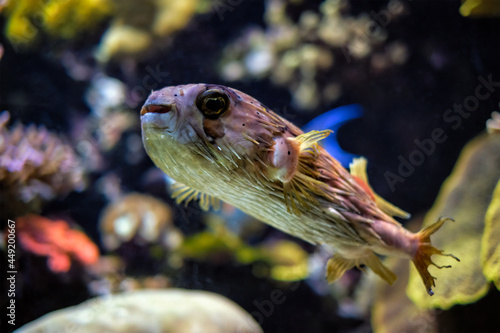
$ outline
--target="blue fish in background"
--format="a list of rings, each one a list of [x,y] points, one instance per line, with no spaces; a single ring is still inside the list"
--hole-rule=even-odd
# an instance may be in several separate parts
[[[340,162],[343,166],[347,168],[354,158],[359,156],[346,152],[341,148],[337,140],[337,130],[346,123],[354,119],[360,118],[363,114],[363,110],[360,104],[354,104],[350,105],[338,107],[322,114],[316,117],[301,128],[306,133],[312,130],[318,130],[318,131],[330,129],[334,132],[321,142],[322,147],[332,156]]]

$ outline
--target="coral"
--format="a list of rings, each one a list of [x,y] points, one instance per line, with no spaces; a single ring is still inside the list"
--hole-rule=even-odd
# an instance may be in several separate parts
[[[412,266],[407,292],[408,296],[420,307],[427,308],[438,307],[446,310],[456,304],[465,304],[474,302],[484,296],[489,288],[489,284],[483,273],[482,261],[480,255],[482,247],[499,243],[497,233],[488,232],[488,236],[482,237],[485,230],[485,215],[488,209],[486,219],[490,218],[492,212],[488,210],[493,192],[500,176],[500,136],[484,134],[478,136],[465,146],[451,174],[443,184],[439,194],[433,206],[424,219],[423,228],[437,221],[440,216],[451,216],[456,218],[456,222],[448,224],[445,232],[431,236],[436,247],[452,253],[462,261],[453,265],[453,269],[439,271],[440,281],[446,281],[437,285],[434,290],[436,294],[430,298],[419,284],[420,277]],[[494,223],[498,223],[498,219],[486,220],[491,231],[499,229]],[[441,258],[436,258],[436,265],[442,265],[447,263]],[[488,246],[488,253],[493,248]],[[495,200],[491,207],[495,207]],[[488,265],[484,267],[494,267]]]
[[[102,62],[106,62],[113,58],[126,57],[138,57],[158,46],[163,45],[161,39],[168,36],[185,27],[196,13],[199,8],[205,7],[200,5],[204,1],[200,0],[188,0],[184,1],[166,0],[148,0],[141,3],[138,7],[134,1],[117,1],[117,9],[110,27],[104,34],[98,50],[96,54],[97,59]]]
[[[158,274],[151,276],[145,276],[135,277],[126,275],[125,262],[119,257],[111,255],[100,256],[98,262],[87,270],[92,279],[88,284],[88,289],[91,294],[96,296],[114,294],[140,289],[164,289],[170,287],[172,283],[168,277],[162,274]]]
[[[459,9],[460,14],[465,17],[471,17],[475,18],[480,17],[496,17],[500,16],[500,5],[498,1],[486,0],[462,0],[462,4]]]
[[[297,23],[287,15],[288,11],[296,9],[292,1],[282,0],[267,0],[264,19],[267,26],[265,30],[261,28],[254,28],[225,48],[219,71],[222,77],[229,81],[241,80],[247,77],[260,79],[269,77],[274,84],[287,87],[292,95],[294,106],[303,109],[312,109],[318,106],[320,102],[331,103],[341,96],[341,87],[338,77],[343,64],[352,65],[351,62],[368,63],[373,71],[381,72],[390,67],[404,64],[408,56],[406,47],[399,42],[385,43],[386,31],[366,14],[354,17],[344,14],[349,4],[347,0],[326,0],[319,7],[318,11],[309,10],[303,11]],[[404,12],[404,6],[400,1],[393,0],[388,3],[388,9],[393,20]]]
[[[196,259],[196,260],[221,261],[226,260],[230,258],[234,258],[238,261],[246,264],[255,261],[260,255],[257,250],[247,245],[234,233],[227,229],[224,221],[218,218],[213,215],[209,215],[206,222],[208,229],[186,238],[179,250],[182,257]]]
[[[291,241],[285,240],[275,240],[252,246],[246,243],[234,233],[227,229],[225,222],[220,220],[213,215],[207,219],[208,229],[187,238],[179,249],[180,255],[184,258],[216,262],[231,260],[231,259],[243,264],[254,264],[253,271],[255,275],[262,276],[269,276],[275,280],[284,281],[295,281],[307,278],[308,274],[308,253],[297,244]]]
[[[421,309],[416,306],[406,295],[405,290],[408,280],[409,266],[405,259],[390,257],[385,260],[384,264],[399,276],[397,280],[393,286],[387,284],[379,283],[383,281],[376,281],[375,300],[372,309],[372,325],[374,333],[407,332],[420,332],[433,333],[438,332],[437,320],[431,310]]]
[[[95,265],[91,266],[88,271],[91,277],[91,280],[88,284],[88,289],[91,294],[96,296],[101,295],[106,295],[121,292],[123,292],[122,283],[126,278],[125,273],[125,265],[123,261],[120,257],[112,255],[101,255]]]
[[[117,79],[109,77],[101,73],[98,73],[92,77],[91,83],[85,95],[85,99],[88,105],[96,116],[101,117],[117,111],[123,109],[126,101],[126,85],[121,81]]]
[[[179,289],[153,290],[135,291],[117,295],[92,299],[79,305],[52,312],[20,328],[18,332],[23,333],[48,331],[61,332],[65,331],[104,332],[114,333],[123,332],[169,332],[173,333],[188,332],[204,332],[208,333],[223,332],[235,332],[258,333],[263,331],[252,316],[235,303],[220,295],[204,291],[191,291]]]
[[[43,33],[56,38],[70,39],[84,32],[90,31],[95,28],[97,24],[106,18],[112,11],[112,4],[106,0],[67,0],[63,1],[57,0],[19,0],[8,2],[4,10],[7,17],[7,22],[5,28],[5,34],[15,46],[27,47],[31,46],[38,41]]]
[[[270,275],[273,279],[281,281],[295,281],[304,279],[308,277],[308,253],[302,249],[299,245],[291,241],[281,240],[262,246],[260,249],[263,254],[263,258],[271,264],[271,268]]]
[[[491,118],[487,120],[486,124],[487,132],[490,134],[500,134],[500,112],[496,112],[496,111],[491,114]]]
[[[52,220],[36,215],[27,215],[17,219],[16,224],[16,235],[20,245],[24,250],[40,256],[48,256],[47,262],[49,269],[55,273],[61,273],[69,271],[73,259],[83,265],[91,265],[96,263],[99,257],[99,252],[97,247],[82,231],[71,228],[67,222],[63,220]]]
[[[0,206],[2,213],[15,216],[21,213],[38,211],[43,200],[49,200],[57,196],[66,194],[73,190],[80,191],[85,187],[82,170],[79,159],[71,147],[64,143],[63,139],[52,133],[42,126],[37,127],[33,125],[26,127],[20,124],[15,125],[11,130],[6,127],[10,117],[9,112],[3,112],[0,117]]]
[[[487,280],[495,282],[496,288],[500,290],[500,180],[499,180],[494,191],[492,200],[487,210],[485,220],[485,228],[482,241],[481,256],[481,264],[483,268],[483,272]]]
[[[101,0],[20,0],[8,1],[3,11],[7,19],[5,34],[16,48],[32,46],[41,40],[44,35],[57,39],[74,39],[86,32],[90,32],[98,27],[100,23],[110,20],[110,26],[104,34],[95,57],[102,62],[106,62],[113,58],[123,56],[139,57],[149,49],[162,45],[161,39],[170,35],[186,26],[198,11],[208,12],[211,8],[207,5],[205,0],[188,0],[184,1],[166,0],[147,0],[142,2],[139,7],[135,1]]]
[[[122,23],[116,22],[109,28],[103,36],[97,52],[96,57],[99,61],[104,63],[109,61],[110,59],[121,56],[132,56],[137,57],[153,45],[153,39],[149,32],[141,29],[126,25]]]
[[[125,84],[119,80],[107,76],[101,73],[96,73],[92,78],[91,84],[85,95],[85,99],[92,112],[84,118],[77,118],[73,120],[74,124],[71,135],[73,141],[77,142],[76,147],[82,158],[86,170],[93,171],[102,171],[106,165],[106,159],[104,155],[115,148],[121,140],[126,141],[124,159],[127,163],[134,164],[140,161],[145,155],[142,145],[140,135],[132,132],[138,128],[138,118],[135,112],[127,105]],[[129,131],[126,140],[123,133]]]
[[[118,199],[107,207],[101,215],[99,226],[103,242],[106,248],[110,250],[116,249],[123,243],[134,239],[139,242],[150,243],[160,242],[165,247],[169,249],[175,249],[182,243],[183,237],[180,231],[172,225],[172,210],[163,202],[151,196],[136,193],[132,193]]]
[[[86,93],[85,99],[92,111],[91,115],[85,119],[85,130],[83,136],[92,137],[92,132],[96,140],[100,150],[105,152],[111,150],[119,141],[125,131],[130,130],[137,126],[139,122],[135,111],[126,106],[126,87],[124,83],[117,79],[108,77],[102,74],[97,74],[92,79],[92,83]]]

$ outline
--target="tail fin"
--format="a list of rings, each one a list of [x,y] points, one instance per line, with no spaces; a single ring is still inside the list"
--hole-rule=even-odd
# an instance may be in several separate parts
[[[440,218],[437,222],[425,228],[416,234],[416,235],[420,242],[416,254],[412,260],[422,279],[428,294],[432,296],[434,293],[431,288],[435,286],[435,279],[428,271],[428,266],[433,265],[438,268],[450,268],[450,265],[444,266],[438,266],[432,261],[430,257],[435,254],[439,255],[452,257],[459,262],[459,259],[451,254],[447,254],[431,245],[430,236],[436,232],[447,220],[454,221],[452,218]]]

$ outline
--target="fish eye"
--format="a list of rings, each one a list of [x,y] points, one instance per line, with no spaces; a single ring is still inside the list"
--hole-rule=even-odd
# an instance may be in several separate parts
[[[229,99],[226,93],[221,90],[217,89],[211,89],[201,93],[196,100],[196,105],[199,110],[208,118],[215,119],[219,117],[228,109],[229,105]]]

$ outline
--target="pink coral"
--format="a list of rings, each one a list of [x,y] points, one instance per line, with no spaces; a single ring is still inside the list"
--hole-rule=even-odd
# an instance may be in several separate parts
[[[36,215],[31,214],[18,218],[16,225],[16,235],[23,249],[37,255],[48,257],[48,266],[53,272],[58,273],[66,272],[70,269],[72,258],[84,265],[91,265],[97,263],[99,256],[99,251],[97,246],[81,231],[71,228],[67,222],[63,220],[52,220]]]
[[[72,147],[64,143],[60,137],[50,132],[43,126],[25,126],[18,124],[9,129],[7,126],[10,116],[8,112],[1,112],[0,117],[0,207],[4,213],[14,216],[27,211],[34,212],[39,210],[43,200],[49,200],[58,195],[63,195],[73,190],[80,190],[84,189],[83,173],[79,160]]]

